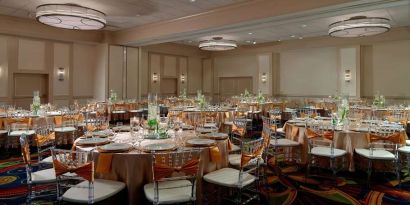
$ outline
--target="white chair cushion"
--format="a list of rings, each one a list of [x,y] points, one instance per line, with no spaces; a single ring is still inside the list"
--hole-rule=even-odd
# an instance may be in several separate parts
[[[386,150],[380,149],[375,149],[373,150],[373,154],[372,156],[369,149],[356,148],[358,149],[355,149],[355,152],[361,156],[366,157],[364,158],[374,159],[387,160],[391,160],[395,159],[395,155],[392,153]]]
[[[56,181],[56,177],[54,168],[49,168],[51,169],[46,169],[34,172],[32,172],[31,176],[32,178],[32,182],[35,183],[46,183]]]
[[[139,110],[130,110],[127,112],[136,113],[143,112],[143,110],[141,109],[137,109]]]
[[[49,156],[47,157],[42,160],[41,159],[41,163],[48,163],[49,164],[53,163],[53,161],[52,156]],[[61,155],[63,156],[63,154],[58,154]],[[58,155],[57,158],[59,158]]]
[[[230,152],[235,152],[240,150],[241,149],[238,145],[232,144],[232,150],[231,148]]]
[[[206,182],[222,186],[229,187],[243,187],[248,185],[252,183],[256,180],[256,177],[252,175],[247,173],[243,173],[242,178],[242,182],[241,184],[237,183],[239,182],[239,175],[240,171],[236,169],[230,168],[223,168],[207,174],[203,177]]]
[[[21,136],[23,134],[30,135],[34,135],[35,133],[35,131],[33,130],[18,130],[16,131],[11,131],[9,134],[9,136]]]
[[[6,130],[0,130],[0,134],[5,134],[9,132]]]
[[[280,139],[276,139],[278,140],[271,139],[270,144],[274,146],[285,147],[293,146],[297,146],[301,145],[297,142],[292,140],[282,138]]]
[[[238,167],[240,166],[241,158],[241,154],[231,154],[228,156],[229,164],[231,164],[233,166]],[[264,160],[259,158],[256,158],[248,162],[247,166],[251,166],[256,165],[258,159],[260,164],[264,163]]]
[[[54,131],[59,132],[71,132],[76,131],[76,128],[74,127],[57,127],[59,128],[54,128]]]
[[[276,132],[281,134],[285,134],[284,129],[282,128],[278,128],[277,127]]]
[[[186,180],[177,180],[175,181],[168,181],[160,182],[158,183],[159,189],[159,199],[158,199],[160,204],[168,204],[181,203],[191,201],[195,198],[191,198],[192,192],[192,184],[190,181]],[[145,184],[144,189],[145,195],[148,200],[152,202],[154,202],[154,184],[155,183]]]
[[[410,146],[405,146],[401,147],[397,150],[400,152],[402,152],[406,154],[410,154]]]
[[[339,157],[345,155],[347,152],[344,150],[333,148],[334,152],[332,155],[331,150],[331,148],[329,147],[315,147],[311,149],[311,154],[319,156],[328,157]]]
[[[94,182],[94,203],[99,202],[111,197],[118,193],[126,187],[125,183],[116,181],[106,180],[100,179],[96,179]],[[88,187],[89,183],[88,181],[84,181],[76,185],[79,187],[72,187],[65,192],[62,197],[64,201],[75,203],[83,203],[87,204],[88,202],[88,198],[89,194],[88,190],[89,189],[84,187]]]
[[[123,110],[122,110],[115,110],[111,112],[114,114],[123,114],[127,112]]]
[[[406,140],[406,145],[410,146],[410,140]]]

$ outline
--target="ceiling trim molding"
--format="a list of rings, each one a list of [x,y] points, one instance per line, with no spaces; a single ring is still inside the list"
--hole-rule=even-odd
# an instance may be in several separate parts
[[[337,15],[345,14],[354,11],[361,11],[382,8],[390,6],[397,6],[397,4],[409,4],[409,1],[397,0],[360,0],[356,1],[342,0],[330,0],[308,1],[303,4],[296,4],[292,1],[282,0],[257,0],[220,8],[212,11],[167,21],[144,25],[129,29],[113,32],[114,40],[120,44],[125,44],[144,45],[174,41],[221,32],[249,29],[260,27],[267,24],[273,25]]]
[[[305,1],[301,4],[297,4],[293,1],[285,0],[254,0],[236,4],[229,6],[198,14],[171,20],[150,24],[143,25],[132,28],[114,32],[115,41],[120,44],[137,44],[141,45],[148,44],[178,35],[184,35],[192,33],[196,33],[202,30],[214,29],[229,25],[237,24],[254,20],[277,16],[314,9],[354,2],[351,0],[327,0]]]

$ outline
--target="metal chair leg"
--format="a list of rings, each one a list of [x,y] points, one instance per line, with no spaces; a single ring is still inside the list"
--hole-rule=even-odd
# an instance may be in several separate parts
[[[370,184],[372,169],[372,160],[370,159],[368,159],[368,163],[367,178],[367,188],[371,187],[370,186]]]

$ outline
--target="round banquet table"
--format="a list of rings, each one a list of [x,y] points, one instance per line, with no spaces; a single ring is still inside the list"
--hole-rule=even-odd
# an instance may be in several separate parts
[[[364,131],[369,128],[366,128],[359,131],[347,130],[349,131],[335,131],[334,140],[334,147],[340,149],[347,151],[347,159],[348,167],[349,171],[355,171],[355,167],[354,152],[355,148],[368,148],[369,144],[367,139],[367,135],[368,131]],[[307,160],[308,146],[308,139],[305,133],[306,128],[300,124],[296,123],[297,124],[287,123],[284,125],[285,137],[294,141],[296,141],[302,144],[301,159],[301,163],[305,164]],[[407,134],[403,130],[402,135],[403,138],[407,139]]]
[[[139,151],[141,150],[131,150],[130,152],[124,153],[113,153],[112,158],[110,171],[107,173],[96,173],[96,178],[112,180],[125,182],[127,186],[129,204],[141,204],[141,202],[145,200],[144,191],[143,189],[144,185],[152,182],[152,157],[150,153]],[[197,181],[197,201],[200,202],[202,198],[201,195],[201,180],[203,175],[212,171],[223,168],[228,166],[228,140],[216,140],[216,145],[219,149],[221,157],[221,160],[217,162],[213,162],[210,155],[210,151],[208,147],[201,148],[201,159],[198,178]],[[174,143],[173,138],[160,140],[148,139],[143,140],[141,144],[143,146],[155,143]],[[115,136],[114,141],[117,142],[123,142],[130,138],[130,132],[124,132]],[[194,131],[182,131],[183,141],[197,137]],[[96,150],[94,150],[95,167],[97,167],[99,162],[98,161],[100,153]],[[77,150],[89,151],[93,149],[93,147],[84,147],[76,146]],[[184,147],[184,149],[189,149],[188,147]]]

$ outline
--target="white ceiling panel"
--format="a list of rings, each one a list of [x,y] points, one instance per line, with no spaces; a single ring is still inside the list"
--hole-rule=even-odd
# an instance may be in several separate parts
[[[326,17],[311,18],[309,17],[305,20],[277,21],[258,24],[232,29],[224,30],[218,33],[215,32],[199,36],[190,37],[184,40],[178,41],[176,42],[191,45],[197,45],[199,41],[211,39],[212,37],[219,36],[223,37],[224,39],[237,40],[239,45],[248,45],[254,42],[259,43],[271,42],[279,40],[285,40],[303,38],[321,36],[327,35],[329,25],[335,22],[348,19],[357,16],[380,17],[388,18],[392,27],[397,27],[410,26],[410,1],[401,1],[401,4],[395,4],[391,5],[389,4],[384,8],[380,8],[359,12],[353,12],[343,11],[347,14],[339,15],[335,14],[334,16],[330,15]],[[247,34],[252,32],[252,35]]]
[[[208,10],[250,0],[196,0],[194,3],[189,0],[0,0],[0,14],[34,19],[36,7],[42,4],[57,3],[63,4],[66,3],[76,4],[102,11],[106,14],[109,26],[106,28],[112,30],[117,30],[145,24],[182,17],[208,11]]]

